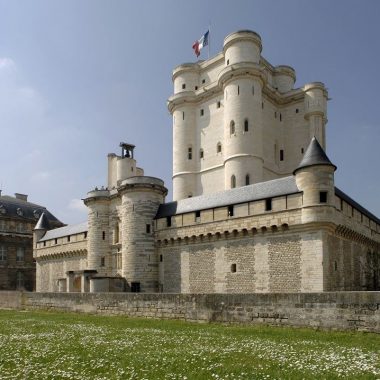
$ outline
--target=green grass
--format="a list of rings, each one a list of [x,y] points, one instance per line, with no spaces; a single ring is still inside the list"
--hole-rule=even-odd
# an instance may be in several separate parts
[[[228,326],[217,324],[198,324],[175,321],[165,321],[64,313],[0,311],[0,379],[185,379],[332,379],[339,378],[362,379],[380,379],[380,336],[375,334],[331,332],[258,326]]]

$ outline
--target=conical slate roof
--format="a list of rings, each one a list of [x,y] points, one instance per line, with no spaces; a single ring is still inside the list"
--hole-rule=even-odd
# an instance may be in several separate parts
[[[293,173],[295,175],[296,171],[302,168],[318,165],[328,165],[333,166],[336,171],[337,166],[333,165],[327,156],[325,152],[319,143],[315,136],[314,136],[311,141],[300,163]]]
[[[48,219],[44,212],[43,212],[40,217],[34,229],[35,230],[46,230],[46,231],[50,229],[50,224]]]

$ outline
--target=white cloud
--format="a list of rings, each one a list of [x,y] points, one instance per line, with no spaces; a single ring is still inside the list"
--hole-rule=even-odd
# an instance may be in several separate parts
[[[3,57],[5,58],[0,58],[0,70],[13,69],[16,67],[15,63],[11,58]]]
[[[73,198],[69,203],[68,207],[69,209],[78,211],[83,212],[87,212],[87,208],[81,199]]]

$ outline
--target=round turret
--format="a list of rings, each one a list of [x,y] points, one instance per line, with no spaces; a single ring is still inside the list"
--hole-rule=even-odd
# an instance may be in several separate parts
[[[302,219],[304,223],[318,221],[331,220],[330,209],[320,210],[320,206],[334,206],[335,198],[334,175],[336,168],[331,162],[316,138],[314,136],[309,146],[306,151],[302,160],[298,167],[293,171],[296,178],[297,187],[303,192],[303,204]]]
[[[245,62],[259,63],[262,49],[261,37],[255,32],[248,30],[242,30],[233,33],[229,35],[224,39],[224,43],[223,50],[225,58],[225,64],[230,65],[238,63]]]
[[[325,125],[327,121],[326,111],[327,109],[327,91],[323,83],[319,82],[312,82],[304,86],[305,98],[304,97],[305,107],[305,118],[309,124],[310,138],[316,136],[318,140],[324,149],[326,149],[325,134]]]
[[[130,178],[122,182],[119,190],[122,196],[121,219],[122,231],[121,229],[122,251],[122,276],[126,278],[129,287],[131,291],[153,292],[158,292],[158,260],[154,252],[153,220],[157,212],[159,205],[164,202],[167,191],[162,180],[151,177],[142,176]]]
[[[108,264],[110,256],[109,247],[109,208],[110,194],[108,190],[104,189],[99,190],[95,189],[87,193],[87,197],[83,200],[88,209],[88,243],[87,269],[96,270],[101,274],[105,274]]]
[[[276,66],[274,72],[274,86],[279,92],[284,93],[285,93],[293,89],[296,80],[296,76],[295,71],[292,67],[284,65],[279,65],[281,66]]]
[[[186,63],[177,67],[173,70],[173,74],[172,78],[174,86],[174,94],[191,91],[195,91],[199,85],[199,65],[196,63]]]

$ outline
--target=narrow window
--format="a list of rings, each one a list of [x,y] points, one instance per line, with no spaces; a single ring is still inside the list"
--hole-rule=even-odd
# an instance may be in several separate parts
[[[105,266],[105,257],[101,257],[101,259],[100,266],[103,267]]]
[[[229,65],[229,59],[227,59],[227,65]]]
[[[185,112],[182,112],[183,120],[185,120]]]
[[[264,102],[262,102],[261,107],[262,105],[262,109],[264,109]]]
[[[284,150],[281,149],[280,152],[280,161],[284,161]]]
[[[103,231],[102,234],[102,239],[105,240],[105,231]]]
[[[230,123],[230,135],[236,134],[235,133],[235,122],[232,120]]]
[[[192,158],[192,149],[190,146],[188,149],[188,159],[191,160]]]
[[[204,109],[201,109],[200,112],[200,116],[204,116]]]
[[[195,219],[197,222],[200,218],[200,213],[201,215],[200,211],[196,211],[195,214]]]
[[[16,275],[16,288],[19,289],[23,289],[24,287],[24,275],[23,273],[18,271]]]
[[[301,148],[301,154],[304,154],[304,148]]]
[[[221,153],[222,149],[222,146],[220,142],[217,144],[217,153]]]
[[[297,107],[295,111],[297,113],[299,113],[299,109]]]
[[[46,241],[44,241],[43,244],[44,247],[46,247]],[[69,240],[68,239],[68,241],[69,241]]]
[[[195,90],[198,90],[198,86],[195,86]]]
[[[71,238],[71,236],[67,236],[67,242],[70,242]]]
[[[248,173],[245,178],[245,185],[249,185],[250,183],[250,177]]]
[[[205,79],[202,79],[202,84],[205,84]]]
[[[272,209],[272,198],[269,198],[265,200],[265,211],[271,211]]]
[[[204,157],[204,153],[203,149],[200,149],[200,151],[199,155],[200,159],[203,159]]]
[[[236,179],[235,175],[232,175],[231,178],[231,188],[235,188],[236,186]]]
[[[150,234],[151,230],[151,225],[150,224],[146,224],[146,233],[149,234]]]
[[[274,115],[274,117],[277,118],[277,112],[275,110]]]
[[[320,194],[320,203],[327,203],[327,192],[325,191],[321,191]]]
[[[186,88],[186,84],[182,84],[182,89],[185,89]]]
[[[87,239],[88,232],[86,230],[84,233],[84,239]]]
[[[240,93],[240,86],[238,86],[237,91],[238,96]]]
[[[253,85],[252,87],[252,95],[254,95],[255,91],[255,89]]]
[[[192,196],[192,194],[190,194],[186,197],[191,198]]]
[[[337,271],[338,267],[337,261],[334,261],[334,271]]]
[[[231,269],[231,273],[236,273],[237,269],[237,265],[234,263],[235,264],[231,264],[230,271]]]
[[[228,206],[228,216],[232,217],[233,215],[234,217],[234,207],[235,206],[232,205]]]
[[[161,253],[159,258],[160,260],[160,262],[163,262],[163,256]]]
[[[282,121],[282,114],[280,112],[280,121]]]
[[[217,108],[219,109],[221,107],[221,103],[219,100],[217,103]]]
[[[244,131],[247,132],[248,132],[249,128],[249,124],[247,119],[245,119],[244,124]]]
[[[57,244],[58,244],[58,240],[59,239],[55,238],[54,243]]]
[[[167,227],[171,227],[171,217],[169,216],[167,217],[166,218],[166,223]]]

